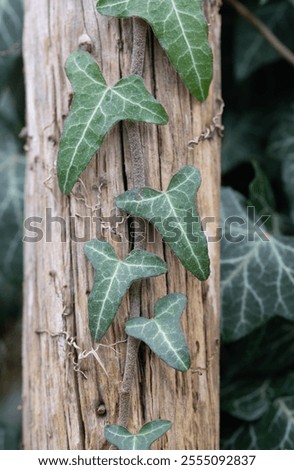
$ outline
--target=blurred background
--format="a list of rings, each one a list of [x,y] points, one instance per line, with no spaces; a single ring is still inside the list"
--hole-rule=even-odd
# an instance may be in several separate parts
[[[223,449],[294,449],[294,206],[294,54],[294,0],[255,0],[243,2],[249,10],[243,17],[238,11],[239,1],[224,0],[222,10],[223,21],[222,38],[223,97],[225,104],[223,123],[225,127],[222,156],[222,218],[226,232],[225,220],[232,215],[241,217],[246,221],[245,238],[239,243],[231,243],[230,237],[237,235],[233,229],[222,241],[222,306],[221,391],[221,444]],[[21,449],[21,311],[22,289],[22,247],[25,119],[24,82],[21,49],[23,18],[23,0],[0,0],[0,294],[0,449]],[[268,241],[253,236],[248,238],[248,233],[254,233],[254,222],[262,215],[270,215],[262,227]],[[264,38],[268,30],[272,33],[274,46],[279,39],[288,51],[290,56],[286,59]],[[253,24],[257,18],[262,22],[261,33]],[[253,207],[255,212],[245,210],[249,206]]]

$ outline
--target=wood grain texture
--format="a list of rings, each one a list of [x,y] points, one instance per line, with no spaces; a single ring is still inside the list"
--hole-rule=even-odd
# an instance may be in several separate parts
[[[83,48],[90,48],[110,86],[129,73],[132,41],[132,21],[102,17],[96,13],[94,0],[25,0],[24,52],[27,104],[28,152],[25,205],[25,218],[38,217],[31,225],[42,229],[42,236],[31,241],[37,234],[25,229],[23,349],[23,445],[25,449],[106,449],[110,447],[103,437],[104,424],[116,423],[118,412],[118,396],[123,372],[126,347],[124,325],[127,318],[129,299],[125,299],[112,326],[100,345],[93,344],[88,330],[87,297],[93,285],[93,272],[83,253],[83,242],[96,236],[109,240],[122,258],[129,252],[129,219],[116,225],[113,198],[132,186],[128,141],[122,125],[116,126],[107,136],[100,150],[69,196],[62,196],[56,178],[56,163],[58,143],[71,98],[71,89],[64,72],[64,64],[69,53],[79,48],[79,37]],[[150,226],[148,249],[167,259],[169,271],[168,275],[144,281],[142,291],[142,310],[144,316],[152,316],[156,300],[167,293],[182,292],[188,296],[188,306],[182,321],[191,353],[192,367],[187,373],[176,372],[154,356],[147,347],[141,345],[133,390],[130,431],[138,431],[145,421],[162,418],[173,421],[173,428],[153,445],[153,449],[216,449],[219,444],[219,243],[209,242],[212,272],[207,282],[201,283],[185,270],[167,247],[162,245],[160,238]],[[219,213],[220,157],[220,140],[217,131],[197,145],[188,146],[188,142],[202,133],[211,125],[220,108],[220,61],[219,52],[220,30],[219,2],[205,1],[205,10],[209,23],[209,34],[214,53],[214,80],[207,100],[200,105],[191,97],[170,65],[167,58],[149,30],[144,72],[145,84],[166,109],[170,117],[169,125],[159,128],[152,125],[140,125],[141,139],[144,151],[146,176],[149,184],[156,189],[166,189],[171,176],[185,164],[192,164],[200,169],[203,181],[198,198],[200,217],[213,217],[213,221],[207,224],[207,235],[215,235]],[[96,355],[87,355],[94,347]]]

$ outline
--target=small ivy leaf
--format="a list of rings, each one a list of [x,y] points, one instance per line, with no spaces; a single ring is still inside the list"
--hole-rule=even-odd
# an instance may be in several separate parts
[[[97,9],[101,14],[121,18],[125,18],[135,16],[143,19],[150,24],[161,45],[166,52],[172,64],[193,96],[202,101],[206,99],[212,77],[212,53],[207,38],[207,24],[202,11],[202,0],[166,0],[162,1],[156,0],[148,0],[144,1],[132,0],[99,0],[97,4]]]
[[[106,425],[104,429],[104,435],[108,442],[115,446],[120,450],[149,450],[151,445],[154,441],[158,439],[170,429],[172,425],[171,421],[163,420],[156,420],[144,424],[138,433],[134,435],[130,433],[127,429],[121,426],[117,425]]]
[[[181,293],[170,294],[158,300],[155,306],[155,319],[137,318],[133,318],[127,321],[126,326],[126,333],[131,336],[144,341],[150,348],[157,355],[170,366],[181,371],[187,371],[190,366],[190,360],[189,351],[180,324],[180,318],[186,305],[186,296]]]
[[[105,241],[97,240],[91,240],[85,244],[84,250],[87,257],[96,271],[93,288],[89,297],[88,305],[89,313],[89,324],[91,333],[94,339],[98,341],[103,337],[112,322],[124,296],[133,281],[154,276],[158,276],[167,272],[166,263],[157,256],[142,250],[133,250],[122,262],[117,256],[112,246]]]
[[[123,194],[118,196],[115,201],[117,207],[135,216],[141,217],[151,222],[157,229],[165,241],[175,253],[187,270],[193,273],[198,279],[203,280],[208,278],[210,271],[210,264],[208,252],[207,242],[201,226],[200,219],[195,206],[195,195],[201,183],[201,179],[199,170],[191,166],[186,166],[181,169],[171,180],[166,192],[161,192],[148,188],[141,188],[128,191]]]
[[[168,121],[168,116],[163,108],[146,89],[141,77],[134,75],[122,79],[112,87],[108,87],[97,64],[90,54],[84,51],[76,51],[69,56],[66,63],[66,72],[75,93],[70,114],[66,120],[61,138],[58,157],[58,178],[61,191],[68,194],[82,172],[87,166],[94,154],[100,147],[107,132],[117,123],[122,120],[132,120],[165,125]]]

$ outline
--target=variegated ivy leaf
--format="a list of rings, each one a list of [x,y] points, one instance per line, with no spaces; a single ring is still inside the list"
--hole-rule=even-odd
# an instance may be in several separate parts
[[[201,179],[199,170],[191,166],[185,166],[177,174],[173,176],[166,192],[161,192],[148,188],[140,188],[131,190],[117,197],[115,203],[121,209],[135,216],[141,217],[151,222],[157,229],[165,241],[178,257],[187,270],[193,273],[198,279],[203,280],[207,279],[210,271],[209,267],[210,265],[206,238],[203,232],[197,211],[195,205],[195,195],[201,183]]]
[[[66,120],[61,138],[58,157],[58,176],[60,188],[65,194],[69,193],[80,175],[101,145],[106,134],[115,124],[122,120],[132,120],[165,125],[168,121],[168,116],[163,108],[146,89],[142,78],[138,76],[129,76],[120,80],[112,88],[108,86],[97,64],[90,54],[84,51],[77,51],[70,55],[66,63],[66,72],[75,93],[70,113]]]
[[[170,429],[172,425],[170,421],[164,420],[156,420],[144,424],[138,433],[134,435],[130,433],[127,429],[121,426],[117,425],[106,425],[104,429],[104,434],[106,439],[120,450],[149,450],[152,443],[159,438]]]
[[[113,320],[124,296],[133,281],[154,276],[158,276],[167,272],[167,268],[165,262],[157,256],[142,250],[133,250],[122,262],[117,256],[111,245],[104,241],[98,240],[91,240],[85,244],[84,250],[86,255],[96,271],[93,288],[89,297],[88,305],[89,315],[89,324],[91,333],[94,339],[98,341],[103,337]]]
[[[186,295],[175,293],[166,296],[158,300],[155,306],[155,319],[137,318],[131,318],[126,324],[126,333],[131,336],[144,341],[150,348],[157,355],[170,366],[181,371],[185,371],[189,369],[190,365],[190,360],[189,351],[180,324],[180,318],[186,305]]]
[[[207,97],[210,83],[212,78],[212,53],[207,38],[207,25],[202,10],[202,0],[144,0],[99,0],[97,4],[97,9],[101,14],[121,18],[136,16],[146,20],[151,26],[162,47],[166,52],[171,62],[181,77],[187,87],[193,96],[202,101]]]

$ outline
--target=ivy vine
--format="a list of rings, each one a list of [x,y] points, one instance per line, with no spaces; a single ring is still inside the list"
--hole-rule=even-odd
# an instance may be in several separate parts
[[[116,198],[116,206],[135,216],[146,219],[152,223],[188,271],[202,281],[209,277],[209,259],[206,239],[201,227],[195,203],[195,196],[201,181],[199,170],[190,166],[180,169],[173,177],[166,192],[161,193],[150,188],[146,188],[142,150],[136,121],[162,125],[167,124],[168,116],[163,108],[146,89],[142,77],[146,38],[146,22],[150,24],[161,45],[192,95],[202,102],[207,96],[212,76],[212,54],[207,38],[207,27],[200,0],[150,0],[143,2],[136,0],[101,0],[96,4],[99,13],[120,18],[137,17],[133,22],[133,49],[131,73],[112,87],[108,86],[96,62],[89,53],[81,51],[73,52],[66,62],[66,72],[74,90],[74,100],[61,137],[58,158],[58,175],[60,190],[68,195],[77,180],[103,142],[104,137],[111,127],[120,121],[126,121],[130,147],[134,188]],[[85,244],[85,253],[95,270],[94,286],[89,297],[89,327],[94,340],[99,341],[105,334],[112,322],[125,294],[132,284],[130,292],[130,318],[126,324],[126,332],[129,336],[124,374],[120,397],[118,425],[105,426],[105,438],[119,449],[149,449],[152,442],[162,436],[171,426],[170,421],[156,420],[145,424],[135,436],[126,429],[129,417],[130,394],[139,344],[142,339],[162,360],[174,368],[185,372],[190,366],[189,350],[180,326],[180,318],[186,305],[186,297],[180,293],[170,294],[158,300],[155,306],[155,315],[153,319],[140,318],[140,279],[167,273],[167,265],[159,257],[144,250],[146,242],[140,229],[141,240],[135,235],[134,250],[123,260],[119,259],[110,244],[103,240],[91,240]]]

